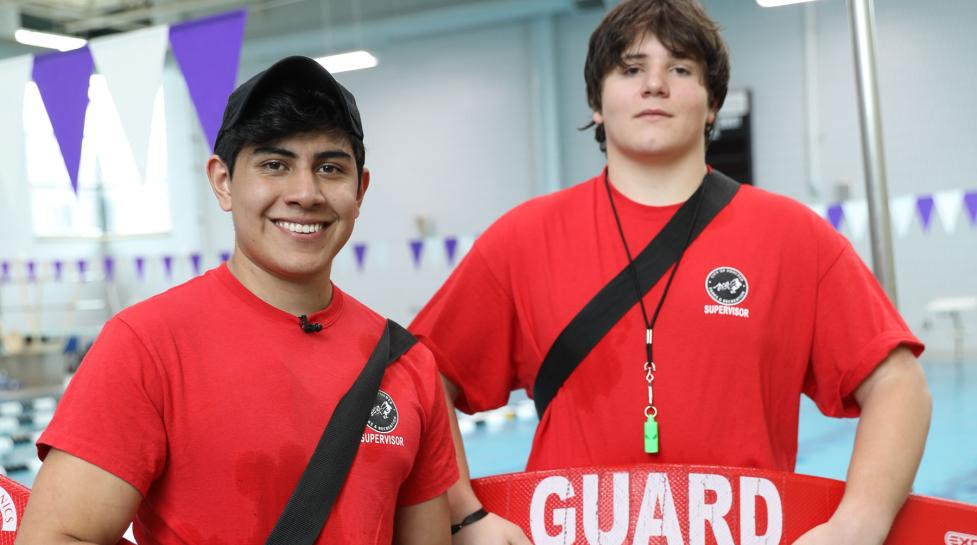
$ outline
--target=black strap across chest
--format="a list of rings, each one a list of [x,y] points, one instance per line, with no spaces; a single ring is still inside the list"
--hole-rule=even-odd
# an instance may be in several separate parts
[[[569,376],[607,333],[639,300],[639,294],[635,292],[634,274],[628,264],[586,304],[557,337],[543,361],[533,386],[533,396],[538,416],[542,417],[550,403]],[[679,209],[658,234],[634,259],[641,296],[647,293],[673,264],[685,245],[691,229],[691,241],[695,239],[715,216],[728,204],[739,189],[740,184],[716,170],[711,170],[705,177],[699,189]],[[696,226],[691,226],[697,199],[701,199]]]
[[[318,538],[345,480],[358,450],[365,427],[375,403],[386,366],[399,358],[418,341],[408,331],[391,320],[387,320],[383,334],[353,385],[340,400],[288,502],[267,540],[265,545],[312,545]]]

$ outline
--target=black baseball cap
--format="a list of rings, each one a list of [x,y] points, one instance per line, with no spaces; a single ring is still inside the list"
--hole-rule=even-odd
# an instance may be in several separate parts
[[[222,123],[215,142],[215,148],[223,135],[241,121],[242,116],[252,101],[287,84],[297,83],[306,88],[319,90],[334,98],[341,111],[347,130],[359,139],[363,140],[363,130],[358,110],[353,95],[344,87],[321,65],[313,59],[302,56],[292,56],[280,60],[267,69],[254,76],[234,90],[229,97],[224,113]]]

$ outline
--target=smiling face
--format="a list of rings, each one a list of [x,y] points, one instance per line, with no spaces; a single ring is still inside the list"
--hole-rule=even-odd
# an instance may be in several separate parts
[[[292,283],[328,283],[333,259],[350,237],[364,195],[369,183],[369,171],[364,169],[361,180],[357,179],[356,163],[349,141],[340,134],[312,133],[295,135],[267,143],[245,146],[237,156],[232,177],[228,172],[226,164],[214,155],[208,163],[208,175],[222,210],[231,211],[235,232],[235,251],[228,265],[237,273],[257,279],[281,280]]]
[[[715,112],[710,109],[708,93],[704,85],[702,65],[694,60],[676,57],[654,35],[647,35],[625,51],[621,63],[610,71],[604,78],[601,95],[601,110],[593,114],[593,120],[605,128],[608,156],[622,155],[638,161],[679,159],[696,156],[704,159],[705,150],[704,127],[715,120]]]

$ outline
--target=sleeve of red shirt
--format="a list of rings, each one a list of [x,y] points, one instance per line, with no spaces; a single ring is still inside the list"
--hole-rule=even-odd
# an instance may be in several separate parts
[[[821,228],[819,247],[823,256],[818,287],[811,361],[805,380],[804,392],[813,399],[824,414],[837,417],[855,417],[861,413],[853,394],[865,378],[898,346],[907,346],[917,357],[922,353],[924,346],[911,332],[871,272],[862,261],[849,242],[825,223]]]
[[[449,425],[444,393],[438,373],[431,354],[424,346],[418,346],[411,350],[413,357],[421,358],[426,365],[419,366],[422,375],[418,385],[418,394],[426,410],[420,447],[417,453],[412,470],[400,488],[398,502],[400,506],[416,504],[429,500],[445,492],[459,477],[453,442]]]
[[[38,455],[43,460],[52,447],[87,461],[123,479],[145,495],[165,464],[166,454],[166,435],[161,414],[163,403],[160,370],[152,353],[125,322],[117,317],[107,322],[70,383],[58,405],[54,417],[38,440]]]
[[[456,407],[468,414],[500,407],[507,403],[510,391],[526,386],[518,383],[518,368],[521,357],[520,323],[512,296],[504,283],[505,279],[493,270],[506,270],[496,262],[492,268],[482,249],[487,233],[465,257],[445,283],[421,311],[411,325],[410,330],[433,352],[439,369],[460,390],[455,402]]]

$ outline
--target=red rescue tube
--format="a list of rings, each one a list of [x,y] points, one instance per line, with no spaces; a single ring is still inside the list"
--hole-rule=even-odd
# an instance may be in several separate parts
[[[783,472],[724,467],[646,464],[616,467],[591,467],[508,474],[477,479],[472,482],[486,509],[518,524],[536,545],[589,544],[750,545],[789,544],[811,528],[829,519],[840,500],[845,486],[841,481]],[[911,494],[895,521],[885,545],[977,545],[977,505]]]
[[[829,479],[782,472],[726,467],[645,464],[629,466],[576,468],[500,475],[473,480],[473,486],[487,509],[518,524],[537,545],[647,543],[721,545],[788,545],[809,529],[828,519],[841,499],[845,483]],[[885,545],[977,545],[977,505],[911,494],[896,520]],[[0,545],[12,545],[31,490],[0,475]],[[119,545],[133,545],[121,539]]]

